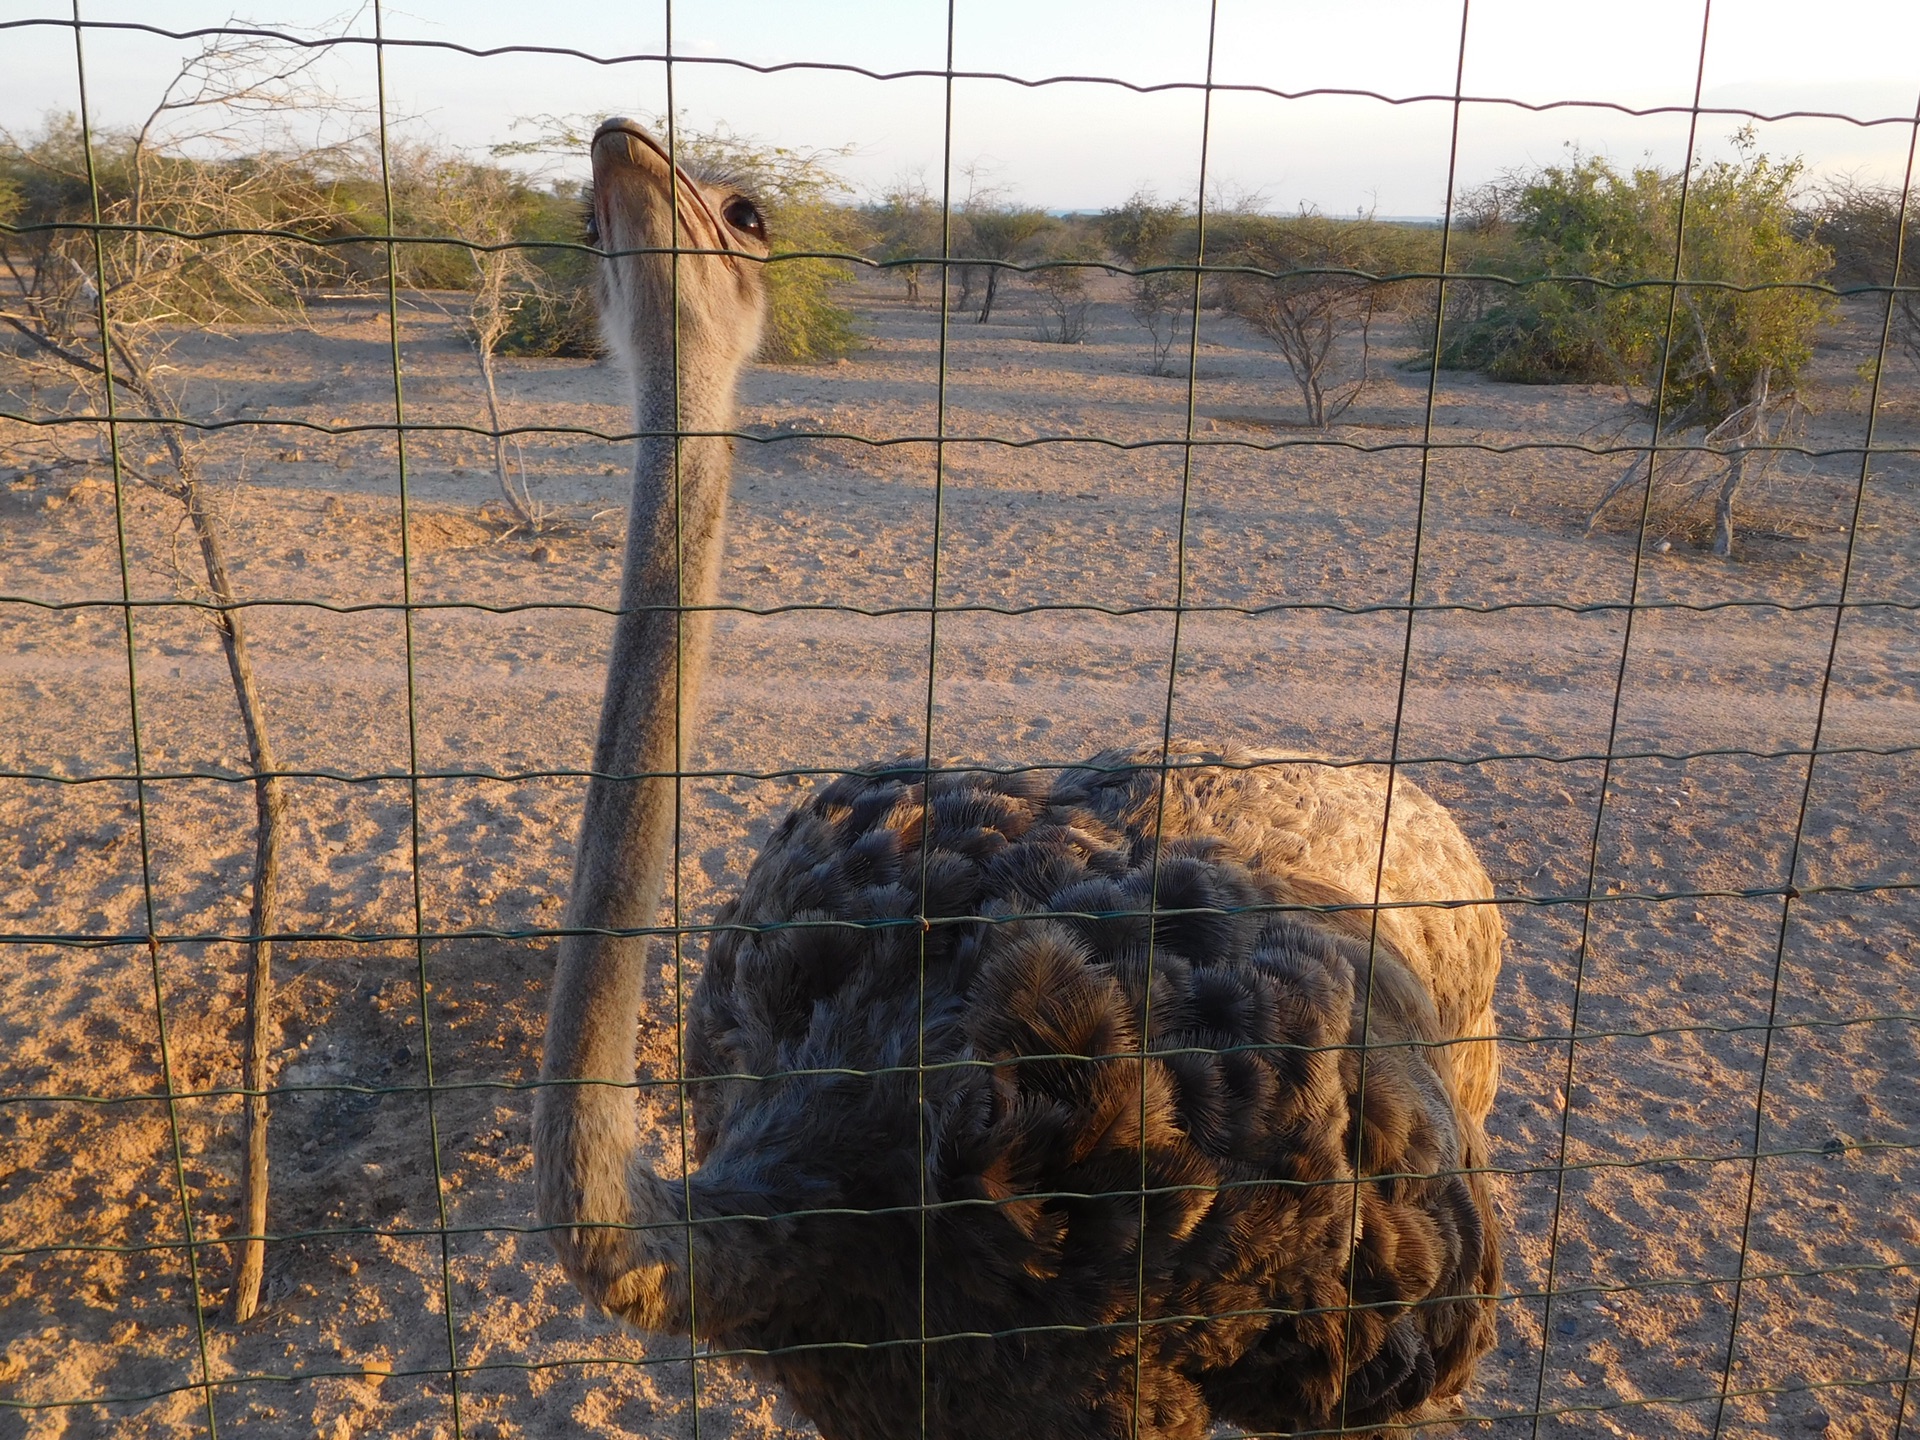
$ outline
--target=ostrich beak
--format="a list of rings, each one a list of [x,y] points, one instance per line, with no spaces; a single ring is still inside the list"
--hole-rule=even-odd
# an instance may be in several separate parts
[[[677,202],[678,231],[646,237],[641,244],[720,251],[720,258],[731,268],[737,268],[725,228],[711,210],[702,187],[674,162],[666,146],[637,122],[617,116],[601,123],[592,142],[594,226],[603,243],[625,248],[615,236],[625,233],[611,224],[617,207],[646,212],[653,208],[649,200]],[[624,196],[641,203],[620,207]]]

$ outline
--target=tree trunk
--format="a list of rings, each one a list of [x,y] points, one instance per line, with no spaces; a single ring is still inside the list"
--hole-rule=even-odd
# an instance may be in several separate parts
[[[1770,367],[1762,367],[1754,381],[1747,405],[1747,415],[1737,434],[1740,442],[1730,455],[1727,473],[1722,481],[1716,505],[1714,553],[1718,558],[1730,558],[1734,539],[1733,512],[1738,490],[1742,482],[1751,446],[1768,443],[1767,410],[1770,400]]]
[[[475,342],[487,403],[497,484],[514,517],[522,527],[537,534],[541,523],[533,512],[530,501],[515,491],[508,476],[504,453],[504,441],[491,346],[483,338]]]
[[[277,929],[278,875],[285,820],[285,795],[269,734],[241,611],[228,608],[216,620],[246,736],[254,780],[256,808],[255,860],[249,923],[250,960],[246,991],[243,1071],[245,1160],[242,1174],[241,1235],[228,1307],[233,1322],[245,1322],[256,1313],[264,1269],[269,1183],[267,1086],[269,1081],[272,1019],[272,933]],[[178,439],[168,442],[182,486],[181,498],[200,547],[210,591],[219,605],[231,606],[236,599],[218,530]]]
[[[1720,558],[1730,558],[1734,539],[1733,511],[1737,492],[1742,479],[1747,457],[1746,450],[1736,450],[1729,460],[1728,470],[1719,490],[1716,506],[1715,535],[1713,553]]]
[[[250,1319],[257,1310],[264,1267],[269,1181],[267,1084],[269,1080],[272,1000],[272,936],[278,921],[278,874],[285,824],[285,795],[250,654],[243,613],[238,609],[216,517],[207,509],[192,458],[175,427],[161,426],[160,433],[173,466],[175,482],[155,485],[182,505],[199,546],[209,590],[218,609],[216,621],[244,729],[254,781],[256,808],[255,858],[249,921],[249,957],[244,1016],[245,1038],[242,1070],[244,1159],[241,1180],[241,1216],[228,1313],[236,1324]],[[130,348],[116,341],[114,349],[126,366],[125,384],[158,409],[148,369]]]
[[[1001,274],[1000,266],[989,266],[987,270],[986,286],[982,304],[976,323],[985,324],[989,319],[997,293],[997,288]]]

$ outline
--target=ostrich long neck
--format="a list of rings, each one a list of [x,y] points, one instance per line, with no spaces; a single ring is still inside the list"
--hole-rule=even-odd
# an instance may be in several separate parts
[[[670,861],[675,788],[672,778],[625,779],[636,774],[663,776],[678,770],[697,717],[697,699],[709,646],[712,613],[704,608],[714,599],[723,544],[730,453],[725,439],[698,437],[679,441],[656,433],[640,440],[631,502],[621,598],[574,873],[568,928],[631,928],[652,923]],[[680,427],[699,431],[729,428],[732,405],[732,395],[682,398]],[[672,401],[648,388],[640,393],[639,426],[644,433],[674,430]],[[676,477],[681,499],[673,503]]]
[[[638,443],[621,600],[577,855],[567,925],[578,932],[630,929],[652,925],[671,858],[677,771],[691,731],[711,628],[711,612],[676,608],[709,604],[716,591],[730,463],[728,440],[698,437],[675,441],[655,434]],[[681,1217],[685,1210],[681,1185],[656,1178],[638,1158],[633,1079],[647,937],[581,933],[562,939],[550,1003],[542,1079],[551,1082],[536,1098],[535,1143],[541,1211],[568,1268],[592,1299],[654,1328],[677,1328],[676,1279],[688,1252],[685,1236],[609,1228]],[[724,371],[698,386],[683,368],[678,422],[669,378],[639,378],[636,412],[641,432],[730,428],[735,376]]]

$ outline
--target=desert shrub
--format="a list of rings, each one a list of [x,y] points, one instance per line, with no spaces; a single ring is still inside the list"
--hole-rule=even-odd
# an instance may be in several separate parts
[[[1155,374],[1166,374],[1171,351],[1180,338],[1191,333],[1191,318],[1195,289],[1192,275],[1188,272],[1159,270],[1133,276],[1133,293],[1129,304],[1130,313],[1148,332],[1150,341],[1151,371]]]
[[[1098,229],[1108,249],[1127,266],[1134,269],[1170,263],[1179,252],[1191,255],[1193,222],[1189,209],[1176,203],[1161,202],[1153,190],[1144,188],[1136,190],[1123,204],[1101,212]]]
[[[1165,374],[1172,347],[1182,335],[1190,333],[1195,284],[1193,276],[1185,271],[1151,269],[1193,259],[1195,225],[1185,206],[1161,202],[1153,191],[1140,188],[1121,205],[1102,212],[1099,221],[1100,234],[1110,252],[1134,273],[1131,277],[1130,312],[1149,334],[1152,373]]]
[[[505,167],[475,162],[456,152],[418,146],[395,152],[393,189],[397,229],[416,236],[447,236],[466,243],[413,243],[398,249],[401,280],[415,289],[455,292],[459,299],[436,301],[447,313],[458,317],[474,349],[487,409],[496,481],[516,524],[537,532],[545,521],[544,507],[530,494],[523,466],[517,479],[509,470],[496,362],[507,334],[540,306],[563,308],[570,297],[562,290],[552,289],[539,257],[547,252],[523,244],[544,210],[537,191]]]
[[[591,285],[586,280],[569,277],[563,288],[530,295],[512,311],[497,344],[497,354],[514,357],[561,358],[594,358],[602,352]]]
[[[1227,273],[1215,278],[1221,304],[1275,346],[1299,390],[1309,425],[1326,426],[1354,403],[1372,378],[1372,332],[1379,317],[1408,305],[1414,282],[1381,280],[1377,277],[1418,271],[1431,261],[1432,233],[1364,218],[1345,221],[1310,213],[1281,218],[1243,212],[1227,215],[1209,232],[1208,261],[1273,274]],[[1351,352],[1357,348],[1358,374],[1354,374]]]
[[[1664,415],[1673,423],[1715,425],[1750,403],[1761,388],[1775,394],[1792,389],[1829,307],[1824,295],[1798,287],[1823,275],[1832,256],[1800,220],[1795,204],[1804,167],[1758,153],[1744,131],[1738,159],[1697,164],[1692,173],[1669,353],[1668,314],[1683,175],[1646,165],[1624,174],[1603,159],[1586,157],[1512,177],[1480,197],[1479,255],[1468,245],[1468,263],[1521,283],[1490,295],[1463,286],[1469,304],[1449,313],[1438,355],[1440,364],[1527,383],[1590,382],[1649,385],[1665,379]]]
[[[978,266],[984,286],[977,322],[984,323],[988,321],[1007,272],[1005,263],[1018,263],[1038,253],[1047,233],[1057,227],[1055,221],[1043,211],[1018,206],[994,199],[970,202],[966,208],[966,257],[1001,263]],[[974,277],[963,277],[963,290],[970,295]]]
[[[1040,259],[1049,263],[1030,272],[1027,278],[1041,300],[1044,313],[1039,325],[1039,338],[1047,343],[1078,344],[1086,338],[1091,301],[1088,283],[1088,264],[1100,259],[1092,245],[1063,227],[1043,249]]]
[[[587,205],[581,188],[563,183],[535,193],[515,237],[532,245],[525,253],[538,275],[538,282],[512,311],[498,342],[498,353],[511,356],[589,358],[601,353],[593,293],[593,255],[581,247]]]
[[[198,155],[127,130],[94,129],[92,163],[102,219],[108,224],[154,228],[103,232],[102,257],[119,318],[128,322],[162,318],[210,323],[297,311],[304,292],[345,274],[342,262],[329,249],[249,232],[283,230],[322,236],[340,233],[341,156],[318,152],[298,154],[265,148]],[[15,224],[29,227],[90,222],[92,215],[84,140],[77,116],[55,114],[30,137],[0,132],[0,192],[11,193]],[[93,241],[86,231],[33,229],[0,237],[0,249],[25,267],[10,278],[46,277],[93,265]],[[184,238],[155,231],[228,230],[213,241]]]
[[[1920,367],[1920,218],[1920,206],[1910,198],[1904,208],[1899,187],[1876,187],[1845,178],[1829,182],[1815,194],[1811,208],[1819,238],[1833,253],[1832,280],[1840,287],[1873,287],[1891,285],[1899,264],[1900,289],[1893,295],[1890,342]]]
[[[874,238],[869,257],[892,267],[904,283],[908,304],[919,303],[924,266],[911,262],[920,257],[937,257],[942,253],[943,229],[940,207],[920,180],[901,178],[864,209],[864,221]]]

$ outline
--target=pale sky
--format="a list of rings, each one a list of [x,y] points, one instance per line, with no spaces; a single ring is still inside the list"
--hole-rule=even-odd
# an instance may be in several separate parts
[[[1260,195],[1275,210],[1307,203],[1338,214],[1369,206],[1386,215],[1438,215],[1445,203],[1452,103],[1216,92],[1209,125],[1198,88],[1144,95],[1106,84],[1068,83],[1030,88],[988,78],[953,84],[952,160],[1027,203],[1062,209],[1101,208],[1145,183],[1170,199],[1193,194],[1205,132],[1210,188]],[[1705,53],[1703,104],[1770,111],[1817,110],[1899,121],[1865,127],[1831,119],[1760,124],[1762,148],[1882,182],[1901,180],[1920,89],[1920,3],[1910,0],[1714,0]],[[1689,104],[1700,59],[1702,13],[1698,0],[1472,0],[1465,45],[1464,93],[1526,101],[1605,101],[1633,107]],[[1214,81],[1279,89],[1352,88],[1398,97],[1452,94],[1463,13],[1456,0],[1218,0]],[[856,148],[839,168],[862,191],[914,173],[939,194],[947,86],[938,77],[885,81],[830,70],[764,76],[728,65],[675,64],[674,101],[696,126],[720,123],[773,144]],[[955,0],[954,67],[1021,77],[1111,75],[1142,86],[1205,80],[1209,7],[1203,0]],[[433,48],[389,50],[388,100],[414,134],[430,131],[474,151],[513,136],[513,117],[538,113],[658,113],[667,104],[667,66],[653,59],[613,64],[522,54],[480,59]],[[671,0],[674,54],[755,62],[824,61],[882,71],[944,68],[947,14],[945,0]],[[385,10],[389,37],[473,46],[551,45],[611,57],[663,52],[668,7],[660,0],[591,5],[570,0],[397,0]],[[1569,141],[1628,165],[1645,157],[1674,166],[1685,154],[1688,117],[1470,103],[1461,108],[1457,173],[1464,188],[1508,169],[1561,159]],[[0,124],[31,126],[44,111],[77,107],[72,29],[30,26],[0,31]],[[183,50],[175,40],[91,30],[84,39],[94,115],[107,123],[144,114]],[[231,6],[199,0],[82,0],[83,18],[185,28],[222,22]],[[349,23],[329,16],[338,0],[275,0],[251,19],[336,33],[372,34],[371,8]],[[328,57],[327,78],[344,97],[371,99],[374,63],[369,47],[343,47]],[[0,0],[0,21],[67,17],[67,7],[47,0]],[[1703,116],[1697,148],[1720,154],[1739,118]]]

